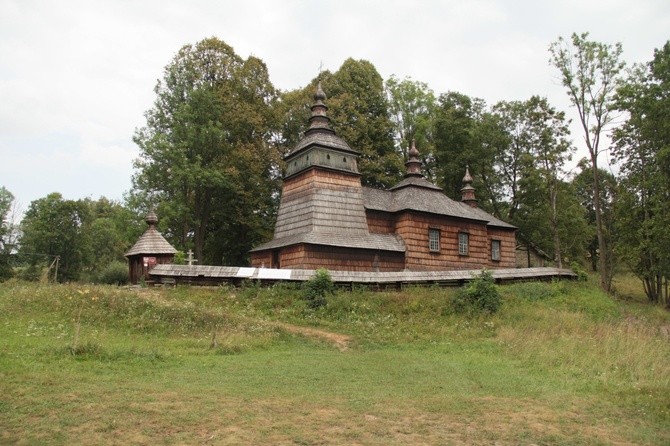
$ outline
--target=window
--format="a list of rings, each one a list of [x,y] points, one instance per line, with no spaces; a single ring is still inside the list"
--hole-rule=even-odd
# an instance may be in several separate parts
[[[491,240],[491,260],[496,261],[500,261],[500,255],[501,241],[499,240]]]
[[[459,255],[468,255],[469,247],[469,234],[464,232],[460,232],[459,235]]]
[[[439,252],[440,250],[440,233],[439,229],[431,229],[433,228],[429,229],[429,250],[432,252]]]

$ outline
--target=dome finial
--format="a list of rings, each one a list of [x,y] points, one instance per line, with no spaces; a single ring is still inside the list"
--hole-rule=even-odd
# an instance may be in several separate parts
[[[466,164],[466,171],[462,181],[464,184],[468,184],[473,182],[473,179],[469,171],[469,165]]]
[[[410,151],[409,149],[408,154],[409,159],[405,164],[407,169],[406,170],[405,178],[406,177],[414,176],[418,177],[422,177],[423,176],[421,172],[422,161],[419,158],[419,152],[415,145],[415,141],[416,140],[412,139]]]
[[[475,189],[472,185],[473,179],[469,171],[469,165],[466,165],[466,171],[462,181],[463,181],[463,186],[461,189],[462,195],[462,199],[461,201],[465,203],[474,208],[478,207],[477,201],[475,193]]]
[[[317,87],[314,97],[315,102],[322,102],[326,99],[326,95],[322,88],[321,83],[321,81],[319,81]]]
[[[145,222],[151,227],[156,226],[158,222],[158,218],[154,210],[152,209],[151,209],[145,218]]]

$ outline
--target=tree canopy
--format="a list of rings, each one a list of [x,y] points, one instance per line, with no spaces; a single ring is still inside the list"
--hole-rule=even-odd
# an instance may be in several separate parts
[[[247,251],[265,237],[271,226],[273,210],[273,197],[278,187],[278,151],[269,143],[276,126],[273,104],[277,97],[277,92],[270,81],[265,64],[253,56],[243,61],[227,43],[210,37],[193,45],[184,45],[165,70],[163,79],[158,81],[154,106],[146,114],[146,125],[136,131],[134,140],[140,148],[140,157],[135,164],[137,172],[133,180],[135,188],[146,193],[146,199],[158,208],[166,230],[166,236],[182,250],[193,248],[198,261],[215,263],[244,261]],[[214,233],[224,237],[218,242],[211,239]]]
[[[296,146],[306,129],[317,85],[322,84],[333,129],[360,154],[359,168],[363,185],[380,188],[391,186],[402,178],[408,149],[415,140],[428,178],[453,199],[459,200],[466,166],[471,170],[480,208],[519,227],[518,240],[549,252],[560,267],[565,259],[589,262],[600,274],[602,287],[608,291],[617,258],[641,279],[651,302],[668,302],[670,189],[670,41],[655,51],[650,63],[633,66],[625,79],[621,45],[591,41],[587,33],[574,34],[568,39],[560,37],[549,46],[550,64],[556,69],[577,116],[588,156],[575,167],[570,163],[576,144],[571,141],[567,116],[538,94],[524,100],[504,100],[490,106],[482,99],[456,91],[437,94],[424,82],[392,75],[385,81],[370,61],[347,58],[335,72],[322,71],[305,86],[288,91],[276,90],[263,61],[256,57],[242,58],[224,41],[213,37],[183,46],[169,62],[155,88],[155,100],[133,137],[140,150],[132,187],[123,204],[103,199],[66,200],[57,192],[31,202],[19,230],[11,220],[13,195],[0,186],[0,281],[13,273],[9,259],[17,250],[26,265],[44,266],[59,258],[59,280],[94,279],[104,265],[122,261],[123,254],[145,229],[142,220],[149,210],[158,211],[161,232],[180,251],[194,250],[200,264],[245,265],[250,248],[271,238],[278,207],[284,156]],[[608,149],[619,168],[617,175],[601,167],[602,153]],[[604,136],[612,129],[612,146]]]

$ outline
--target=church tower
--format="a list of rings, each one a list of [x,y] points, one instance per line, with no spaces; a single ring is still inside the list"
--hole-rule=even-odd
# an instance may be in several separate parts
[[[331,127],[325,103],[326,96],[319,83],[315,94],[308,126],[304,136],[292,151],[285,156],[286,169],[273,240],[250,250],[252,265],[258,267],[312,269],[323,268],[367,271],[389,263],[389,268],[402,268],[405,245],[397,237],[387,234],[370,234],[365,211],[361,178],[357,164],[359,152],[348,145]]]

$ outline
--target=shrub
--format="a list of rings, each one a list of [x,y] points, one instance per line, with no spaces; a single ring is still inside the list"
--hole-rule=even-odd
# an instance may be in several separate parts
[[[99,283],[113,285],[122,285],[128,283],[129,275],[128,266],[122,262],[116,261],[111,263],[101,270],[96,281]]]
[[[580,263],[573,261],[571,264],[571,268],[573,272],[577,275],[577,280],[580,281],[587,281],[588,279],[588,275]]]
[[[502,299],[494,280],[490,271],[484,270],[468,284],[459,290],[454,300],[454,307],[457,312],[464,313],[496,313],[499,309],[502,303]]]
[[[307,302],[309,307],[315,309],[326,305],[326,294],[334,294],[334,284],[328,270],[324,269],[319,269],[314,276],[304,283],[303,290],[303,297]]]

